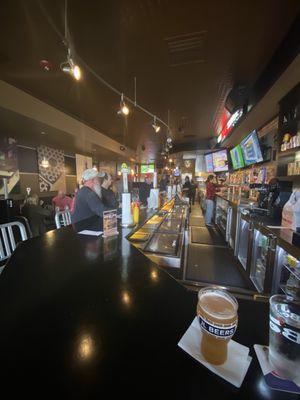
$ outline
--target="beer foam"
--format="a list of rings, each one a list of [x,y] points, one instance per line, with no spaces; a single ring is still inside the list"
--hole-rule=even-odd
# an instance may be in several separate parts
[[[237,305],[231,297],[224,292],[220,292],[214,291],[216,292],[209,292],[203,293],[199,296],[200,304],[201,308],[211,317],[216,317],[219,319],[226,319],[233,318],[236,314],[237,309]]]

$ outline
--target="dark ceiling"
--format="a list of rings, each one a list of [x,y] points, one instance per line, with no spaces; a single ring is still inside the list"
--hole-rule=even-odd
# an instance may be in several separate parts
[[[135,149],[142,145],[151,150],[148,155],[154,154],[164,133],[155,134],[151,126],[151,119],[140,111],[134,109],[126,121],[116,113],[119,105],[119,97],[96,80],[83,65],[84,61],[106,80],[130,97],[134,97],[134,77],[137,77],[137,99],[140,104],[167,122],[167,110],[170,109],[170,121],[176,141],[208,138],[216,134],[215,126],[221,114],[225,96],[235,82],[241,82],[251,87],[257,79],[288,31],[300,9],[300,0],[254,0],[244,1],[188,0],[184,1],[170,0],[68,0],[68,23],[71,40],[83,68],[83,80],[77,83],[60,71],[59,64],[66,59],[66,50],[62,43],[64,32],[64,0],[7,0],[1,2],[0,39],[0,78],[10,83],[72,115],[105,134]],[[43,71],[39,64],[41,59],[48,59],[54,65],[50,72]],[[193,43],[193,48],[178,52],[171,52],[186,43]]]

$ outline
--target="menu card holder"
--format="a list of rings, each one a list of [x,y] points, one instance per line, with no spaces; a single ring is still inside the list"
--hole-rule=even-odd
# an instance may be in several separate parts
[[[117,225],[117,210],[109,210],[111,211],[107,211],[103,212],[103,236],[104,238],[117,235],[118,234]]]

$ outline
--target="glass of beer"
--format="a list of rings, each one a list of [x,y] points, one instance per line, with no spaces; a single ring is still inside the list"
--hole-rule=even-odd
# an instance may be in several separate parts
[[[215,365],[220,365],[226,362],[227,358],[227,347],[230,340],[236,331],[238,319],[237,313],[238,305],[236,299],[223,288],[216,286],[202,288],[198,294],[197,316],[202,330],[201,352],[206,361]]]

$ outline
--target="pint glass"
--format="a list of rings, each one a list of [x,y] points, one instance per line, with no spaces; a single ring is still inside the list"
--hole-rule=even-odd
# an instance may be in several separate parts
[[[279,376],[286,379],[293,380],[300,375],[300,301],[284,295],[275,295],[270,298],[270,313],[269,348],[269,360],[275,371]]]
[[[202,330],[201,351],[204,358],[210,363],[216,365],[220,365],[226,362],[227,358],[227,349],[228,343],[236,331],[238,318],[237,315],[238,303],[234,297],[221,287],[214,286],[204,288],[199,291],[198,295],[197,316]]]

